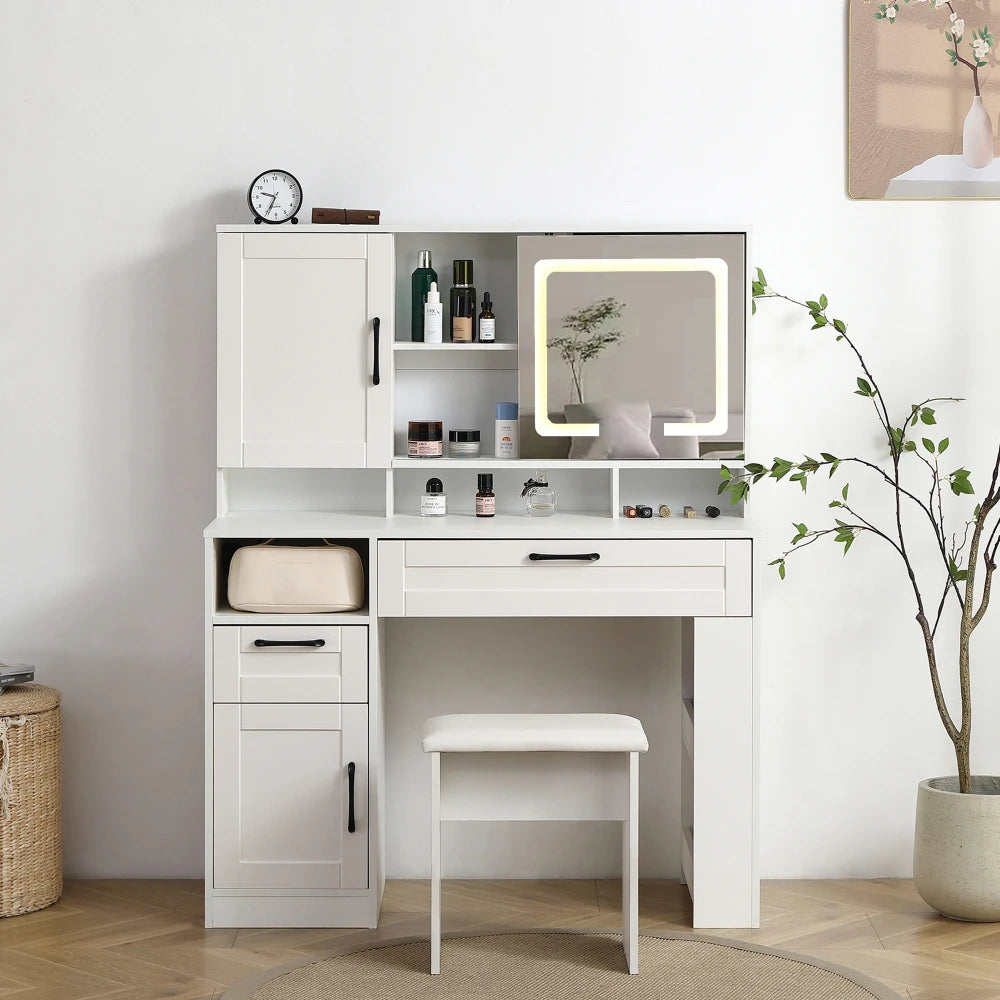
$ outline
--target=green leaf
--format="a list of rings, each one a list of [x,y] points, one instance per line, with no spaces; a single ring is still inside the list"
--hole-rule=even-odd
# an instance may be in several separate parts
[[[825,310],[828,305],[828,299],[825,294],[821,294],[819,301],[821,307]]]
[[[838,333],[842,335],[846,333],[847,325],[843,321],[839,319],[834,319],[833,324]]]
[[[820,303],[812,300],[807,300],[806,304],[810,311],[814,313],[819,313],[821,309]]]
[[[922,409],[920,417],[922,422],[927,425],[932,425],[936,423],[935,412],[932,408],[926,407]]]
[[[786,575],[785,562],[782,560],[778,568],[779,578],[784,581]]]
[[[861,377],[857,377],[857,384],[862,395],[871,396],[873,392],[872,388],[868,381]]]
[[[837,461],[837,457],[829,453],[825,452],[821,452],[822,457],[826,462],[831,463]]]
[[[911,441],[907,441],[904,445],[904,450],[907,451],[912,452],[916,450],[916,446],[915,442]]]
[[[927,438],[923,438],[922,442],[924,446],[927,451],[933,454],[935,451],[935,447],[934,442]]]
[[[938,449],[938,454],[943,454],[947,449],[950,443],[949,438],[944,438],[939,442]]]
[[[842,491],[842,497],[845,502],[848,500],[849,484],[845,484]]]
[[[731,470],[727,467],[723,466],[720,473],[722,480],[731,480],[732,476]]]

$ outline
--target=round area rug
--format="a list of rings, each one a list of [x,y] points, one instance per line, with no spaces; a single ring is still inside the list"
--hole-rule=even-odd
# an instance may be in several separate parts
[[[643,1000],[900,1000],[896,994],[849,969],[727,939],[648,933],[640,936],[639,975],[628,976],[619,935],[564,931],[541,932],[476,934],[446,938],[442,946],[442,975],[429,976],[429,944],[427,939],[392,941],[349,949],[325,959],[272,970],[224,993],[223,1000],[501,1000],[564,1000],[632,998]]]

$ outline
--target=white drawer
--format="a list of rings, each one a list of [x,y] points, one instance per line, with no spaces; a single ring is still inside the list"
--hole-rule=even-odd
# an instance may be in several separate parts
[[[300,626],[277,625],[256,627],[216,626],[213,630],[214,652],[214,702],[219,703],[317,703],[366,702],[368,689],[368,630],[366,626]]]
[[[528,540],[421,540],[379,543],[379,615],[398,616],[715,616],[751,614],[750,540]]]

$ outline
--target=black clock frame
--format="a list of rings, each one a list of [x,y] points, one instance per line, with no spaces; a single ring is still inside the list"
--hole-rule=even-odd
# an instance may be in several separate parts
[[[302,207],[303,197],[303,191],[302,186],[298,179],[288,171],[280,168],[272,168],[262,172],[253,178],[247,192],[247,203],[254,220],[254,224],[280,225],[289,222],[293,225],[299,224],[297,216]],[[300,195],[300,202],[292,216],[286,219],[276,220],[270,220],[259,215],[252,202],[252,193],[254,185],[264,176],[271,173],[281,173],[288,176],[299,187]]]

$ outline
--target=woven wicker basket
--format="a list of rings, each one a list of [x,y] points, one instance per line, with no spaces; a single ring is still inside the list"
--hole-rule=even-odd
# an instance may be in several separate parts
[[[59,691],[36,684],[12,686],[0,694],[0,777],[7,779],[0,784],[0,918],[42,909],[57,901],[62,891],[61,772],[61,720]]]

